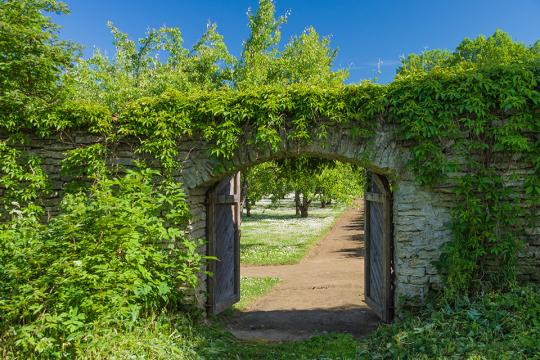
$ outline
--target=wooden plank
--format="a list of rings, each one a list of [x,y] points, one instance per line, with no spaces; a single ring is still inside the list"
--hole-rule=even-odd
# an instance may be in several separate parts
[[[386,179],[378,174],[368,173],[366,177],[365,216],[365,245],[366,249],[365,264],[365,300],[368,305],[384,322],[390,322],[393,314],[392,271],[391,273],[392,259],[392,211],[390,187]]]
[[[238,173],[218,183],[207,195],[208,202],[207,217],[208,255],[215,257],[219,260],[209,261],[209,271],[213,273],[208,282],[208,305],[210,313],[217,314],[229,307],[240,299],[240,254],[239,250],[240,244],[240,178]]]
[[[385,201],[385,196],[382,194],[375,193],[369,192],[365,192],[365,199],[372,202],[384,203]]]
[[[379,313],[378,306],[371,301],[370,295],[371,281],[370,283],[371,271],[370,265],[371,251],[371,243],[370,239],[371,235],[371,229],[369,224],[370,212],[370,202],[365,196],[364,201],[364,242],[365,246],[364,269],[364,300],[368,306],[372,309],[378,308],[374,312]],[[370,184],[371,182],[370,178],[370,174],[366,169],[365,182],[364,187],[366,192],[371,190]]]
[[[235,278],[235,292],[236,296],[234,302],[235,303],[239,302],[241,297],[240,290],[240,252],[241,220],[241,213],[242,209],[241,204],[241,183],[240,172],[235,173],[234,184],[235,208],[234,216],[235,214],[235,250]]]
[[[219,195],[216,200],[216,204],[235,204],[237,201],[235,195]]]

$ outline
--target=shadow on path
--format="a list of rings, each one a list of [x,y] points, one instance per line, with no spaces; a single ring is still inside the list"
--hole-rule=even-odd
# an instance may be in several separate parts
[[[376,329],[378,325],[378,317],[368,308],[353,307],[349,308],[336,308],[301,310],[247,311],[234,316],[228,325],[228,329],[237,337],[246,340],[283,341],[305,339],[318,334],[325,334],[335,332],[348,333],[357,338],[364,337]]]

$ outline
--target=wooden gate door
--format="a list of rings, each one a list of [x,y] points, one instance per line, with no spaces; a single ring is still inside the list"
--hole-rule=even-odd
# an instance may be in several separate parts
[[[366,178],[365,202],[365,301],[372,310],[385,322],[391,322],[393,314],[392,271],[392,199],[389,184],[386,178],[368,171]]]
[[[241,219],[240,208],[240,173],[237,174],[227,178],[216,185],[208,194],[207,202],[208,206],[207,220],[208,256],[215,256],[218,260],[211,260],[209,264],[209,270],[213,275],[208,278],[208,305],[210,314],[218,314],[240,300],[240,223]]]

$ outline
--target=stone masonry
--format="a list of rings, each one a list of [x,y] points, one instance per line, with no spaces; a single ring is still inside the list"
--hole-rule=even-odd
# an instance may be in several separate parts
[[[235,155],[230,160],[220,160],[210,156],[210,145],[194,136],[190,139],[179,141],[179,160],[182,165],[176,174],[177,180],[184,184],[193,216],[189,231],[193,238],[206,238],[206,192],[217,182],[226,176],[249,167],[269,160],[302,155],[309,155],[359,164],[374,172],[387,176],[391,184],[393,193],[393,225],[395,277],[395,300],[398,305],[401,298],[412,298],[421,303],[430,288],[441,287],[441,278],[433,263],[439,259],[441,246],[452,238],[448,226],[450,212],[454,204],[451,181],[433,188],[421,187],[406,166],[409,157],[407,148],[394,142],[393,128],[380,128],[372,138],[355,138],[347,127],[334,127],[323,140],[314,138],[312,142],[303,144],[289,141],[286,132],[282,134],[283,141],[277,149],[256,147],[250,140],[249,134],[245,134]],[[62,189],[69,179],[60,175],[60,163],[69,150],[103,141],[100,137],[79,133],[74,133],[46,139],[33,136],[25,150],[41,157],[43,166],[49,176],[53,191],[49,198],[45,200],[48,211],[54,215],[62,195]],[[540,282],[540,224],[534,224],[529,229],[524,248],[520,257],[520,279]],[[110,163],[130,167],[136,157],[134,152],[137,142],[133,140],[110,145],[113,154]],[[532,171],[524,163],[519,169],[524,177]],[[517,193],[523,192],[520,181],[514,179]],[[204,304],[204,294],[200,293],[199,301]],[[521,201],[519,195],[515,201]]]

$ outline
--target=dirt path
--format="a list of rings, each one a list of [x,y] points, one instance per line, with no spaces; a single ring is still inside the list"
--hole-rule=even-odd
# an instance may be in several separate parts
[[[271,292],[253,302],[245,310],[234,315],[228,325],[229,330],[240,339],[253,340],[282,341],[307,338],[318,333],[337,332],[346,332],[361,337],[374,330],[379,322],[376,316],[363,301],[364,249],[362,224],[363,208],[357,206],[346,210],[326,236],[316,244],[299,264],[293,265],[261,266],[243,266],[240,273],[244,277],[277,277],[282,280]]]

